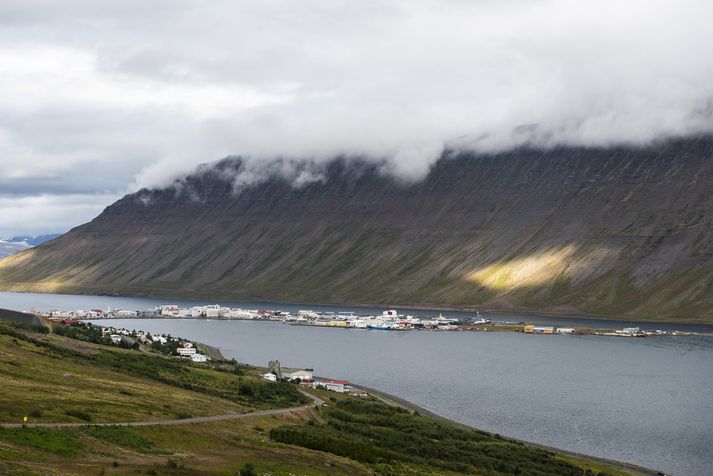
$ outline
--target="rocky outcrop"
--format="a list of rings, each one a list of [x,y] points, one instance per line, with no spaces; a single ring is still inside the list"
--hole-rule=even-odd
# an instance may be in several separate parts
[[[421,183],[398,183],[381,173],[378,166],[356,161],[336,160],[323,169],[324,179],[296,186],[278,177],[236,189],[234,179],[244,165],[237,159],[225,159],[164,190],[144,190],[124,197],[93,220],[48,243],[0,261],[1,289],[346,303],[419,305],[584,314],[713,322],[713,139],[697,138],[662,143],[642,148],[560,148],[541,150],[524,148],[493,155],[450,155],[441,159]]]

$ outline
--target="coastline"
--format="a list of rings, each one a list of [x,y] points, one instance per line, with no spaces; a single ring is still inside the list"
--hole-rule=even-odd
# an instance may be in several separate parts
[[[694,319],[675,319],[668,316],[660,318],[627,314],[608,314],[584,313],[573,309],[563,312],[512,307],[507,308],[483,306],[479,307],[467,306],[445,306],[426,303],[418,304],[380,303],[361,302],[347,303],[304,301],[287,301],[260,297],[214,295],[198,292],[181,292],[181,295],[173,294],[173,290],[151,292],[139,291],[131,293],[113,293],[72,288],[47,291],[41,289],[25,288],[16,289],[6,283],[0,283],[0,292],[28,294],[71,295],[126,298],[169,299],[176,299],[198,301],[209,303],[216,302],[248,302],[262,304],[272,304],[302,306],[324,306],[366,308],[395,308],[409,310],[460,312],[468,313],[475,312],[484,312],[500,315],[516,314],[525,317],[555,318],[579,320],[624,321],[646,324],[689,325],[696,325],[713,326],[713,319],[708,318]]]
[[[631,463],[594,456],[567,450],[503,435],[500,435],[502,438],[556,453],[584,460],[588,460],[613,466],[624,470],[633,471],[637,474],[648,476],[664,476],[664,472],[644,467]],[[352,387],[374,396],[388,403],[395,404],[409,410],[417,412],[421,415],[432,419],[445,421],[461,428],[492,433],[492,432],[480,429],[470,425],[459,422],[443,416],[433,411],[397,396],[375,389],[352,383]]]

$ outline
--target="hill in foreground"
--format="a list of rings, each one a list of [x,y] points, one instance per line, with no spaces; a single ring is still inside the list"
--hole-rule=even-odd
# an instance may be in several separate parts
[[[416,183],[395,182],[376,164],[338,159],[318,170],[319,181],[302,181],[299,187],[275,174],[256,184],[236,187],[235,177],[246,178],[246,166],[240,159],[227,159],[205,168],[165,189],[139,191],[116,202],[95,219],[50,242],[0,261],[0,288],[10,290],[270,300],[308,302],[453,307],[713,322],[713,139],[695,138],[660,143],[646,147],[522,149],[491,155],[450,154],[439,161],[424,180]],[[302,164],[307,177],[315,171]],[[295,169],[300,164],[282,162]]]
[[[307,400],[293,383],[263,381],[256,370],[229,361],[197,363],[71,338],[56,333],[90,336],[92,328],[82,324],[54,325],[51,329],[0,322],[0,474],[105,474],[240,475],[467,474],[518,474],[575,476],[640,474],[634,467],[631,471],[518,443],[488,433],[460,428],[447,422],[433,420],[372,398],[353,397],[320,390],[309,390],[327,401],[317,408],[303,406]],[[24,414],[33,428],[8,428],[2,424],[21,422]],[[192,417],[226,415],[230,418],[195,422]],[[257,409],[291,409],[280,413],[252,413]],[[144,426],[118,426],[130,422],[152,423]],[[53,428],[52,423],[71,423],[73,427]]]

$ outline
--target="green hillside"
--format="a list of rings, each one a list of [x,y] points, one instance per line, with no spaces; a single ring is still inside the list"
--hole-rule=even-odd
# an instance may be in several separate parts
[[[564,456],[509,441],[487,433],[461,429],[447,423],[426,418],[380,401],[313,390],[327,402],[322,408],[303,407],[308,399],[298,392],[296,384],[264,382],[256,370],[230,362],[195,364],[144,352],[91,343],[48,333],[46,327],[0,323],[0,474],[138,474],[225,475],[248,474],[274,475],[429,474],[521,474],[544,475],[635,474],[590,461]],[[280,414],[252,413],[260,409],[296,408],[301,408]],[[29,428],[10,428],[5,424],[19,422],[27,415]],[[216,421],[189,420],[214,415],[229,415],[228,419]],[[148,426],[118,426],[133,422],[154,422]],[[51,427],[55,422],[75,425],[63,428]],[[160,422],[175,421],[169,426]]]

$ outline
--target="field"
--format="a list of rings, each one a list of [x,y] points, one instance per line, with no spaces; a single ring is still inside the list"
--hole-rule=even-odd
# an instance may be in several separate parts
[[[469,430],[422,416],[373,398],[352,397],[319,390],[310,392],[326,401],[321,407],[269,415],[239,415],[240,411],[301,407],[309,400],[292,384],[263,382],[257,370],[229,362],[197,364],[138,351],[80,341],[33,328],[0,323],[0,423],[17,423],[26,415],[31,423],[69,422],[82,424],[72,428],[0,428],[0,474],[221,474],[232,475],[463,474],[525,474],[538,475],[631,474],[503,439],[491,434]],[[223,414],[239,414],[230,420],[173,425],[133,426],[97,426],[92,424],[179,419]]]

